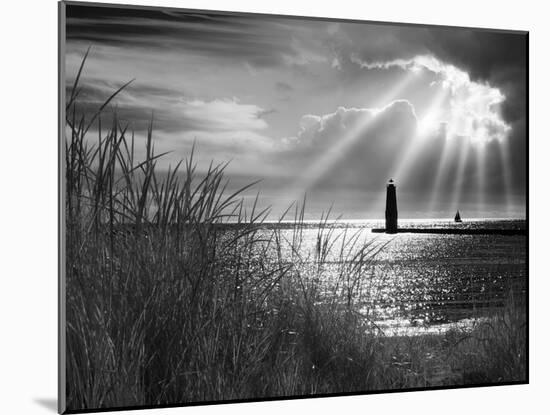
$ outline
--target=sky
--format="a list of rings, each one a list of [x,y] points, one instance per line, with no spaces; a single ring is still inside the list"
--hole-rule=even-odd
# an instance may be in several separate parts
[[[526,35],[512,32],[267,16],[229,15],[211,12],[116,8],[68,5],[66,33],[66,89],[69,94],[84,54],[91,47],[80,82],[79,109],[90,116],[116,89],[133,78],[133,82],[112,101],[108,112],[116,111],[119,119],[129,124],[142,144],[148,124],[153,120],[155,152],[170,151],[157,166],[163,171],[189,155],[194,144],[199,174],[211,163],[229,162],[226,172],[230,191],[257,180],[261,181],[243,195],[251,202],[260,191],[260,207],[271,206],[271,218],[276,219],[292,202],[306,197],[306,217],[314,220],[329,209],[346,219],[384,218],[385,186],[391,177],[396,183],[400,218],[452,218],[458,208],[463,217],[524,218],[527,186]]]

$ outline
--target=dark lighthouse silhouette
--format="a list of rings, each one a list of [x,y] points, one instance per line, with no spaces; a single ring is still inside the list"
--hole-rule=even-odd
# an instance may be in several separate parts
[[[377,233],[386,233],[390,234],[403,233],[419,233],[442,234],[452,234],[471,235],[488,234],[492,235],[496,234],[505,235],[526,235],[526,229],[507,229],[479,228],[457,227],[418,227],[406,226],[402,228],[398,228],[398,215],[396,189],[393,179],[390,179],[386,187],[385,228],[372,228],[372,232]],[[458,210],[454,222],[462,222]]]
[[[393,179],[390,179],[387,185],[386,192],[386,198],[385,221],[385,227],[386,233],[398,233],[398,215],[396,195],[396,187],[394,183]]]

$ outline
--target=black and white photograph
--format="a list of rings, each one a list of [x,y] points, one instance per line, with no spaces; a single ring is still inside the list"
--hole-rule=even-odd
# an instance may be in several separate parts
[[[70,2],[59,2],[60,126],[60,412],[74,412],[178,406],[528,383],[529,222],[528,217],[528,31],[184,9]]]

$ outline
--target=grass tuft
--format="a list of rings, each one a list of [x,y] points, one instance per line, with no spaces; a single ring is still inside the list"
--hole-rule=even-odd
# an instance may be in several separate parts
[[[303,241],[305,201],[288,208],[281,221],[294,209],[291,237],[276,227],[261,226],[270,211],[257,209],[257,200],[248,212],[241,197],[254,183],[233,193],[226,192],[225,165],[211,165],[205,176],[197,177],[194,151],[165,174],[159,174],[156,165],[163,154],[155,154],[152,120],[147,133],[144,160],[136,160],[134,133],[114,115],[107,128],[101,118],[112,99],[130,84],[119,87],[88,120],[78,112],[78,86],[87,52],[73,87],[67,108],[66,171],[67,403],[71,410],[128,406],[373,390],[515,380],[525,372],[525,313],[512,301],[502,314],[477,326],[472,333],[410,338],[385,337],[371,324],[369,312],[358,313],[363,296],[362,283],[372,275],[374,257],[385,246],[363,241],[361,231],[334,232],[328,213],[320,218],[315,253],[304,254]],[[326,275],[337,266],[336,276],[328,285]],[[92,125],[98,132],[97,138],[89,137]]]

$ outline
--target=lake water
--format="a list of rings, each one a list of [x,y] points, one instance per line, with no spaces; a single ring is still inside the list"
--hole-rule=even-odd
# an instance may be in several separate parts
[[[331,251],[324,262],[321,283],[329,292],[343,271],[343,258],[352,259],[361,245],[368,244],[369,248],[368,262],[354,273],[354,303],[373,324],[386,335],[413,335],[446,331],[449,327],[468,327],[477,318],[490,315],[503,306],[511,294],[518,300],[525,299],[527,282],[527,237],[523,235],[469,235],[401,233],[392,235],[372,233],[371,228],[384,227],[383,221],[338,221],[331,224],[332,234],[327,240],[334,241]],[[496,229],[526,229],[526,220],[481,220],[477,219],[457,224],[451,221],[433,220],[428,221],[412,220],[399,222],[399,228],[418,227]],[[301,232],[299,245],[300,257],[304,264],[314,266],[322,248],[318,244],[319,225],[312,222]],[[288,244],[283,244],[283,256],[291,261],[295,254],[289,247],[296,234],[291,223],[273,225]],[[356,234],[357,242],[353,247],[344,243]]]

